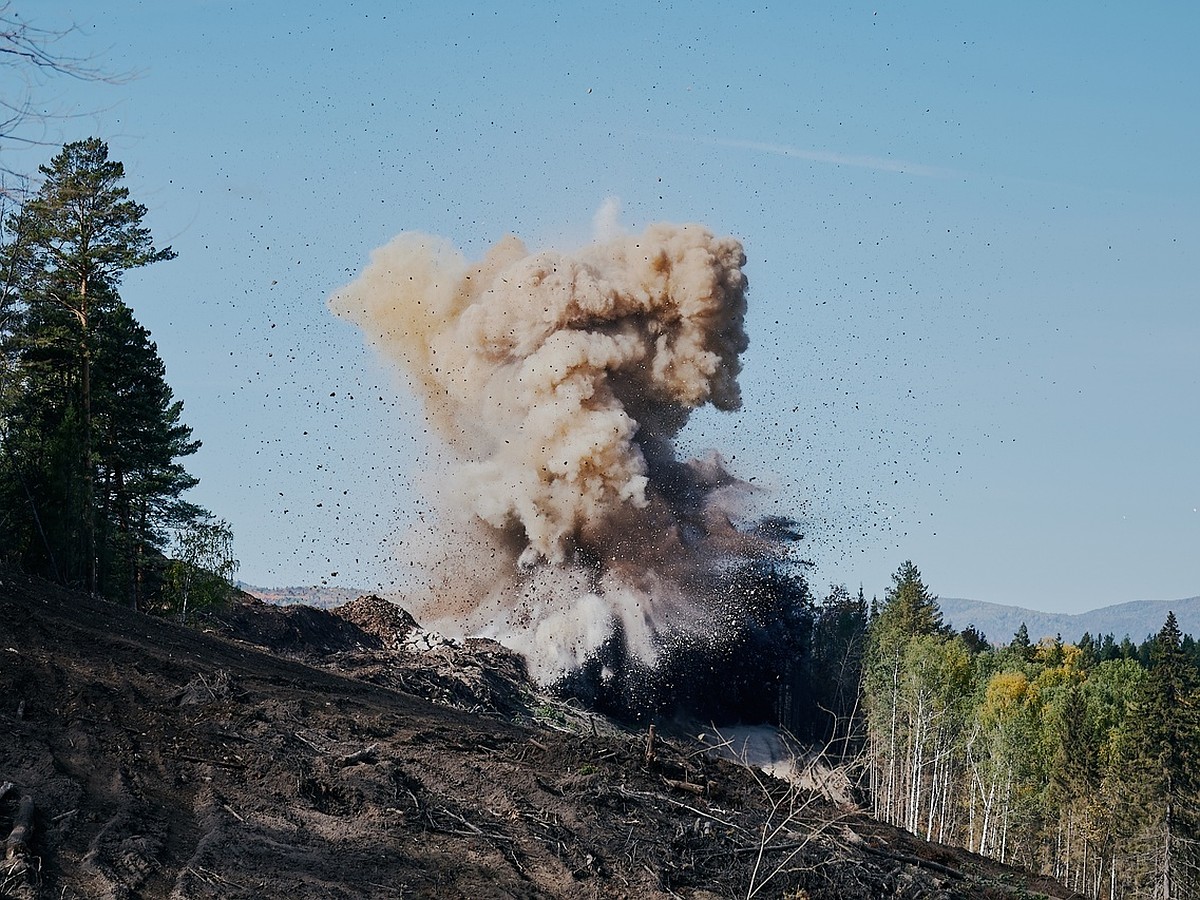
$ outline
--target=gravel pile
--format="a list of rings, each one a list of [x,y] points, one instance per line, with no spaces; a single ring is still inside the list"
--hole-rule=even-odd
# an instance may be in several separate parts
[[[366,595],[333,610],[338,617],[353,624],[363,631],[380,639],[385,649],[399,649],[413,633],[421,631],[416,621],[407,611],[395,604],[375,595]]]

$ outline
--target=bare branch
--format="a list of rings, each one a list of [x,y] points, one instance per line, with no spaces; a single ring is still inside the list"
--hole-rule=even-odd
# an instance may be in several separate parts
[[[100,66],[94,56],[75,56],[58,50],[60,43],[80,31],[76,25],[59,29],[40,26],[22,17],[13,7],[11,0],[0,0],[0,68],[15,71],[18,77],[6,82],[17,86],[4,88],[4,94],[0,96],[0,147],[4,142],[37,146],[57,143],[46,136],[48,122],[72,119],[73,113],[49,111],[35,101],[36,89],[49,77],[60,76],[86,82],[123,84],[135,77],[134,72],[114,73]],[[28,185],[18,172],[0,163],[0,195],[20,197],[28,193]]]
[[[63,29],[54,29],[38,26],[20,16],[12,7],[12,2],[0,2],[0,65],[28,68],[87,81],[109,82],[127,80],[127,77],[113,75],[96,65],[93,57],[77,57],[56,53],[55,45],[80,29],[75,26]]]

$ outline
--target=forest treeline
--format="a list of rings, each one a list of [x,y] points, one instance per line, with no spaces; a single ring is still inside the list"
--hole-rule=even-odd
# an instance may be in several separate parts
[[[971,626],[957,633],[943,623],[939,605],[911,561],[901,566],[881,603],[837,589],[813,607],[813,640],[804,666],[808,689],[791,716],[829,743],[830,752],[857,772],[861,796],[875,816],[926,839],[955,845],[1056,878],[1094,899],[1200,897],[1200,649],[1193,637],[1181,634],[1172,613],[1158,633],[1141,643],[1085,634],[1072,643],[1058,638],[1031,642],[1024,626],[1005,645],[992,645]]]
[[[183,496],[196,482],[181,462],[200,448],[165,377],[165,368],[150,335],[118,293],[125,272],[175,258],[171,247],[157,248],[143,220],[147,209],[130,198],[122,163],[109,158],[107,144],[93,138],[65,145],[40,171],[39,189],[15,200],[7,194],[0,224],[0,566],[9,566],[145,610],[186,609],[221,598],[234,567],[229,526]]]

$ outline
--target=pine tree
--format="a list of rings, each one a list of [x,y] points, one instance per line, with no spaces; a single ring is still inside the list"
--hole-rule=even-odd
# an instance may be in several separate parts
[[[0,541],[11,559],[26,569],[137,605],[149,556],[166,542],[165,529],[200,513],[179,496],[195,482],[176,461],[199,448],[180,419],[181,405],[172,397],[156,347],[119,297],[118,288],[126,270],[174,258],[173,250],[155,248],[149,231],[142,223],[147,209],[129,199],[122,163],[110,160],[105,143],[95,138],[67,145],[41,172],[45,180],[36,194],[8,219],[0,260],[4,277],[4,328],[0,335],[7,376],[0,386],[0,438],[5,446],[0,462]]]
[[[99,537],[101,592],[107,596],[124,598],[134,606],[142,605],[148,561],[167,538],[165,529],[187,523],[201,512],[195,506],[180,499],[181,494],[198,483],[177,460],[193,453],[201,446],[192,437],[191,429],[180,421],[182,406],[165,380],[165,368],[150,337],[125,304],[117,303],[105,316],[97,335],[95,446],[98,520],[103,530]]]
[[[1128,750],[1131,764],[1127,768],[1132,796],[1135,800],[1139,828],[1134,836],[1148,848],[1154,866],[1143,875],[1147,894],[1161,900],[1196,896],[1200,891],[1200,845],[1196,842],[1200,820],[1197,794],[1200,784],[1197,771],[1200,722],[1196,672],[1182,647],[1182,637],[1173,611],[1149,647],[1150,667],[1139,692]]]
[[[1034,648],[1031,642],[1026,624],[1022,622],[1009,645],[1009,650],[1012,655],[1023,661],[1028,661],[1032,659],[1034,654]]]
[[[98,588],[95,487],[92,370],[96,350],[95,319],[117,300],[117,289],[124,271],[175,257],[173,250],[155,248],[148,228],[141,224],[147,208],[129,199],[129,191],[122,183],[125,169],[120,162],[109,160],[107,144],[96,138],[68,144],[48,165],[39,168],[44,180],[36,195],[23,205],[11,230],[22,238],[11,259],[24,303],[53,327],[56,343],[68,334],[73,344],[71,366],[77,394],[81,523],[86,587],[94,594]]]
[[[882,629],[908,636],[947,634],[936,597],[928,590],[917,567],[910,561],[905,561],[892,576],[893,584],[886,594],[880,616]]]

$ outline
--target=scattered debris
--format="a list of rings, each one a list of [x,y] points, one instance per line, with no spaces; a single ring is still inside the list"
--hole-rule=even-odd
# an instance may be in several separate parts
[[[0,838],[8,834],[0,894],[21,900],[64,897],[221,898],[481,897],[794,898],[857,900],[880,897],[961,898],[1071,897],[1062,888],[965,852],[929,845],[806,789],[713,757],[694,738],[664,727],[632,733],[577,706],[540,695],[530,686],[520,660],[492,642],[465,642],[414,652],[391,640],[409,625],[375,602],[358,604],[348,616],[249,603],[204,622],[211,635],[6,573],[0,593],[0,619],[22,651],[0,662],[0,695],[27,699],[23,720],[11,704],[0,713],[0,784]]]

